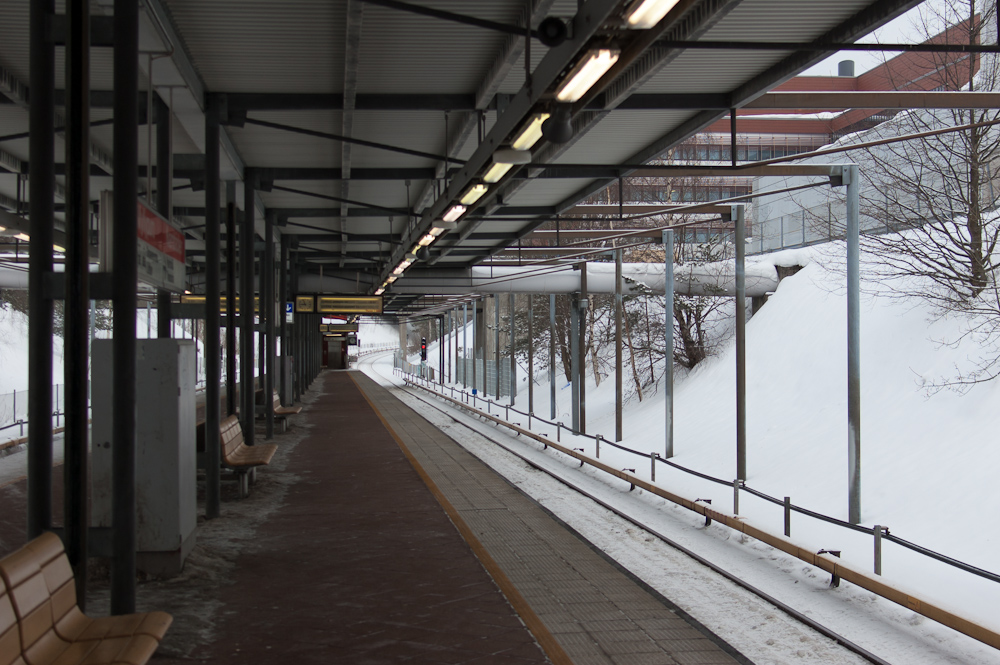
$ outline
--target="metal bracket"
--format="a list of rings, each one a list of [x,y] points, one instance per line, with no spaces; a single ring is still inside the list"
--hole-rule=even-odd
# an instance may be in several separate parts
[[[706,499],[696,498],[694,503],[702,502],[706,504],[711,505],[712,503],[712,499]],[[712,519],[707,514],[705,517],[705,522],[704,526],[710,526],[712,523]]]
[[[817,552],[817,554],[830,554],[835,557],[840,558],[841,556],[841,550],[828,550],[824,549]],[[831,577],[830,588],[838,588],[840,584],[840,577],[834,573]]]

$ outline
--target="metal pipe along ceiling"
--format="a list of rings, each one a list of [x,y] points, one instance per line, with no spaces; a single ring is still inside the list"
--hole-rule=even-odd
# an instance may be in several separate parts
[[[449,272],[435,271],[425,276],[415,273],[393,284],[391,290],[392,294],[434,294],[449,295],[471,293],[529,293],[556,294],[575,293],[581,291],[581,271],[569,268],[541,267],[477,267]],[[675,293],[683,295],[704,295],[735,296],[735,268],[731,261],[708,264],[682,264],[674,266]],[[664,264],[642,263],[625,263],[622,267],[622,291],[631,295],[664,293]],[[746,265],[746,297],[762,296],[774,291],[778,284],[777,272],[772,264]],[[587,292],[592,293],[615,294],[615,265],[611,263],[587,264]],[[300,279],[300,291],[305,292],[338,292],[337,280],[304,274]]]

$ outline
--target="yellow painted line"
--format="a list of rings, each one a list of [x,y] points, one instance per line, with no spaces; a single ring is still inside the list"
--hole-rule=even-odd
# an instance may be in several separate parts
[[[406,458],[440,504],[459,532],[510,603],[550,660],[555,665],[572,665],[573,661],[564,650],[516,587],[499,566],[460,515],[439,489],[365,392],[352,373],[348,373],[369,405],[400,448]]]

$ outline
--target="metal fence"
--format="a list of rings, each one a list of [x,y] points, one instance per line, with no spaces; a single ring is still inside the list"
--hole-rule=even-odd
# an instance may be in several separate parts
[[[722,479],[685,467],[657,454],[635,450],[605,438],[599,434],[580,433],[575,435],[594,441],[594,459],[589,458],[583,448],[574,448],[571,452],[579,459],[593,463],[600,459],[602,445],[636,456],[636,462],[648,460],[651,466],[651,480],[655,484],[658,464],[733,490],[734,515],[739,514],[739,496],[743,491],[774,505],[784,508],[784,532],[789,536],[791,516],[795,513],[849,530],[875,536],[875,573],[881,576],[881,541],[891,542],[903,548],[978,577],[1000,583],[1000,574],[977,567],[902,538],[889,532],[888,528],[878,525],[871,527],[855,524],[793,504],[788,497],[780,499],[748,486],[744,481]],[[572,435],[571,430],[562,422],[549,421],[532,413],[527,413],[510,406],[497,406],[497,414],[492,414],[491,400],[480,400],[491,417],[498,417],[500,408],[504,409],[504,418],[509,424],[511,411],[527,419],[527,428],[531,430],[533,421],[556,427],[556,442],[560,442],[563,430]],[[419,375],[404,378],[411,384],[447,398],[446,391],[450,391],[453,401],[457,392],[461,398],[463,408],[478,410],[476,398],[455,386],[438,386],[432,381],[421,381]],[[548,443],[547,435],[530,435],[541,443]],[[575,450],[581,451],[580,455],[576,455]],[[624,470],[635,473],[635,469]],[[403,372],[407,369],[396,367]]]
[[[478,393],[482,395],[490,394],[496,397],[511,397],[511,368],[509,359],[501,359],[500,366],[500,378],[499,395],[496,387],[497,373],[496,360],[486,360],[484,369],[484,361],[481,357],[475,360],[475,373],[476,385],[472,386],[473,380],[473,359],[466,359],[460,358],[455,366],[455,373],[454,382],[475,387]]]
[[[0,394],[0,441],[18,438],[25,436],[28,423],[28,413],[30,394],[28,390],[23,390]],[[52,411],[54,426],[58,427],[62,425],[65,390],[64,384],[54,384],[53,389],[53,400]]]

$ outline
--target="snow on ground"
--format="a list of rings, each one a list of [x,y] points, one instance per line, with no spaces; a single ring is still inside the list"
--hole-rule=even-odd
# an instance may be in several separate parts
[[[979,384],[965,393],[946,390],[930,394],[922,385],[948,377],[983,352],[966,343],[950,349],[934,341],[956,337],[963,323],[957,318],[936,319],[923,303],[882,295],[870,284],[861,307],[862,464],[862,525],[886,524],[894,535],[993,572],[1000,572],[996,531],[982,523],[1000,511],[1000,488],[993,477],[1000,463],[1000,449],[991,443],[1000,383]],[[774,256],[774,262],[808,264],[800,273],[784,280],[766,305],[747,323],[748,485],[776,497],[790,496],[794,504],[845,520],[847,513],[846,301],[842,273],[825,269],[819,256],[829,255],[830,247]],[[676,382],[674,403],[676,463],[729,481],[735,477],[735,349],[731,346]],[[1000,585],[883,542],[883,580],[1000,632]],[[791,537],[808,550],[840,549],[844,558],[862,570],[873,570],[873,537],[792,514]],[[664,405],[661,385],[656,393],[626,405],[623,445],[644,453],[664,451]],[[732,511],[733,490],[659,465],[657,483],[691,499],[712,498],[717,509]],[[614,439],[614,376],[597,386],[591,373],[586,390],[587,432]],[[840,610],[850,614],[863,604],[877,604],[898,624],[931,625],[921,639],[949,644],[965,640],[917,615],[855,589],[857,598]],[[757,526],[779,535],[783,528],[783,509],[742,492],[739,513]],[[603,446],[601,460],[649,478],[649,460]],[[753,544],[765,567],[787,568],[797,585],[806,565]],[[549,415],[547,369],[537,367],[534,413]],[[557,385],[557,421],[571,422],[568,384]],[[953,662],[1000,662],[997,651],[973,649]],[[562,443],[594,453],[593,440],[569,437],[564,431]],[[522,366],[516,407],[527,412],[527,385]],[[808,579],[813,595],[824,596],[828,579]],[[429,365],[436,367],[437,345],[429,346]],[[552,427],[535,423],[534,430],[553,434]],[[511,416],[525,426],[524,416]]]

